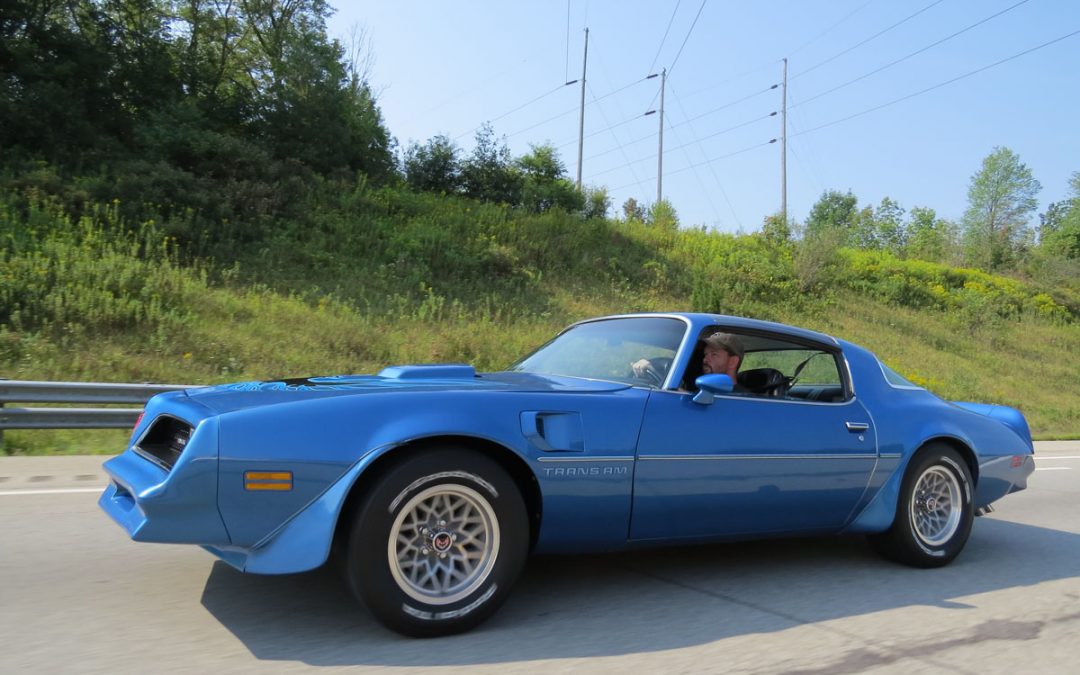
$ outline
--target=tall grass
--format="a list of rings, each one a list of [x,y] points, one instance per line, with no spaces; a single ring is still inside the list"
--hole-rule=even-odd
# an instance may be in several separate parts
[[[946,398],[1004,403],[1024,410],[1038,435],[1080,435],[1080,328],[1077,299],[1067,289],[860,251],[830,254],[807,279],[797,245],[770,242],[758,235],[735,235],[651,227],[640,222],[582,218],[559,212],[526,215],[504,206],[385,188],[373,189],[363,184],[309,193],[303,219],[260,224],[262,234],[248,245],[178,242],[155,221],[128,222],[118,204],[84,205],[77,214],[39,195],[0,195],[0,376],[19,379],[146,381],[196,384],[317,374],[372,372],[393,363],[463,361],[487,371],[503,368],[572,321],[589,316],[640,310],[688,310],[735,314],[788,322],[843,336],[870,347],[901,372]],[[7,432],[6,452],[115,452],[123,433]],[[191,250],[217,253],[216,260],[193,260]]]
[[[167,338],[182,330],[191,317],[191,306],[207,289],[207,273],[198,266],[182,266],[177,260],[175,243],[161,234],[151,221],[129,230],[120,220],[115,204],[96,207],[74,221],[53,202],[32,202],[20,213],[11,202],[0,201],[0,266],[3,283],[0,287],[0,322],[10,331],[48,336],[63,343],[121,333],[138,333],[147,337],[154,346],[161,347]]]

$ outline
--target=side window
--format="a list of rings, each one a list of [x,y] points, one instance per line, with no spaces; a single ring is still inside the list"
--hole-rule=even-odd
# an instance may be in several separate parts
[[[825,346],[816,347],[811,344],[794,341],[785,335],[742,331],[721,326],[713,326],[704,330],[700,336],[682,381],[682,390],[695,391],[694,379],[702,373],[703,340],[714,332],[726,332],[737,336],[745,351],[738,373],[735,394],[745,396],[778,398],[826,403],[845,402],[848,392],[839,354]]]
[[[754,384],[768,377],[775,381],[777,370],[786,378],[786,385],[773,390],[777,393],[766,391],[765,395],[780,396],[790,399],[829,403],[846,401],[846,392],[837,357],[833,353],[794,344],[783,346],[774,344],[767,349],[748,351],[740,372],[740,383],[745,379],[745,384],[754,394]]]
[[[797,379],[792,384],[827,386],[840,386],[842,383],[834,355],[818,350],[809,350],[804,348],[753,352],[747,354],[741,371],[763,368],[779,369],[786,377]]]

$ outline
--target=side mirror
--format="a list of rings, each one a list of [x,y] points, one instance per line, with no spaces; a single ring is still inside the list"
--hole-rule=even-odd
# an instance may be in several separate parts
[[[716,394],[732,393],[734,387],[734,383],[731,377],[725,374],[705,374],[695,379],[695,384],[699,390],[694,396],[692,400],[697,404],[707,405],[712,403]]]

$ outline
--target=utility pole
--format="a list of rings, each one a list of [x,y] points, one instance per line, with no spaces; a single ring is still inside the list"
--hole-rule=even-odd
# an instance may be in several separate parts
[[[666,68],[662,70],[659,115],[659,139],[658,162],[657,193],[657,202],[659,203],[662,199],[663,152],[664,107],[664,97],[666,85]]]
[[[781,189],[782,193],[781,208],[781,213],[785,226],[787,223],[787,192],[786,157],[786,101],[787,79],[787,58],[783,58],[783,65],[782,111],[781,118],[782,127],[781,134]]]
[[[583,66],[581,81],[580,115],[579,124],[579,141],[577,171],[577,187],[579,191],[582,189],[583,146],[584,130],[584,115],[587,61],[588,39],[589,29],[585,28],[585,40]]]

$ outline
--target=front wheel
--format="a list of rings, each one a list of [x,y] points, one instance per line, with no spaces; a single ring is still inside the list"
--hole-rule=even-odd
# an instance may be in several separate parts
[[[465,448],[428,449],[399,463],[382,476],[359,507],[349,541],[345,573],[353,590],[385,626],[407,635],[424,637],[454,634],[473,628],[497,609],[524,565],[530,539],[525,504],[514,482],[495,461]]]
[[[943,566],[952,561],[962,550],[970,534],[974,516],[971,474],[966,462],[956,451],[943,444],[928,445],[913,459],[903,480],[894,521],[890,529],[881,534],[871,536],[870,541],[885,557],[916,567],[926,568]]]

